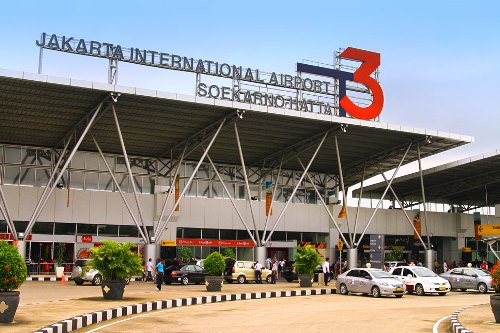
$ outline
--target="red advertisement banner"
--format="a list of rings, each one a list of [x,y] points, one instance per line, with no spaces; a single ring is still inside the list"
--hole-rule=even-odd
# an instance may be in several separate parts
[[[177,238],[176,241],[177,246],[209,246],[232,247],[252,247],[255,245],[253,241],[249,240],[223,240],[201,239]]]

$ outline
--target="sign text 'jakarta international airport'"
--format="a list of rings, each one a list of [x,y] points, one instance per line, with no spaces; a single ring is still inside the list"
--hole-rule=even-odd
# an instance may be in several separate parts
[[[373,52],[349,47],[340,53],[338,58],[362,63],[354,72],[302,63],[297,63],[297,75],[292,75],[261,71],[257,69],[204,59],[183,56],[176,54],[130,47],[126,48],[117,44],[44,33],[36,43],[40,48],[113,60],[193,73],[197,73],[196,90],[197,96],[301,111],[343,116],[349,115],[356,118],[367,120],[374,119],[381,113],[384,102],[383,92],[377,80],[371,76],[380,65],[380,54]],[[360,84],[367,88],[353,89],[358,93],[367,93],[371,95],[371,103],[354,102],[351,97],[346,94],[348,81]],[[207,75],[233,81],[231,87],[201,82],[201,75]],[[241,86],[240,81],[252,83],[249,90]],[[302,78],[302,73],[309,76]],[[260,88],[266,88],[264,93]]]

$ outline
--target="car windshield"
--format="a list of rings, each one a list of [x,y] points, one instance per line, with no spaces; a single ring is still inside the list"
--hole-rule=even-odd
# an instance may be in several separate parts
[[[384,271],[380,270],[370,270],[371,275],[375,278],[394,278],[394,276]]]
[[[422,277],[433,277],[437,276],[435,273],[428,269],[424,267],[417,267],[412,269],[414,270],[414,271],[417,276]]]
[[[491,275],[491,273],[487,271],[480,269],[474,271],[480,276],[487,276]]]

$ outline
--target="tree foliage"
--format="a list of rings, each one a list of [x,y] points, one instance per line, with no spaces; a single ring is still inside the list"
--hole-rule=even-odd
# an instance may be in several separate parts
[[[104,280],[124,280],[132,276],[141,274],[143,269],[142,264],[142,260],[139,254],[132,252],[132,248],[137,245],[130,243],[119,243],[115,241],[104,240],[102,245],[98,247],[94,247],[90,249],[91,253],[90,258],[92,259],[89,263],[90,267],[98,270],[102,275]]]
[[[204,260],[203,265],[205,272],[209,274],[209,275],[220,276],[222,275],[225,269],[225,261],[224,256],[222,256],[219,252],[215,251],[208,255]]]
[[[16,247],[12,245],[5,241],[0,241],[0,292],[9,291],[14,290],[19,288],[22,283],[26,280],[27,274],[27,270],[26,265]]]
[[[312,278],[316,267],[321,264],[321,256],[314,248],[310,246],[305,246],[307,247],[298,248],[295,257],[295,261],[294,265],[298,274],[309,274]]]
[[[181,247],[178,252],[178,258],[180,258],[183,262],[187,262],[186,263],[190,261],[192,257],[192,251],[190,247]]]

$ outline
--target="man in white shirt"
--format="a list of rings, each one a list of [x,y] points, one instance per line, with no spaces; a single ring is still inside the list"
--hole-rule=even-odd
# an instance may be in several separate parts
[[[256,262],[254,268],[255,266],[255,275],[256,283],[258,284],[262,284],[262,265],[258,262]]]
[[[149,260],[147,264],[147,273],[146,282],[149,281],[153,281],[152,273],[153,267],[152,260],[150,257]]]
[[[325,286],[329,285],[328,284],[330,272],[330,268],[329,257],[327,257],[325,261],[322,265],[322,266],[324,277]]]

